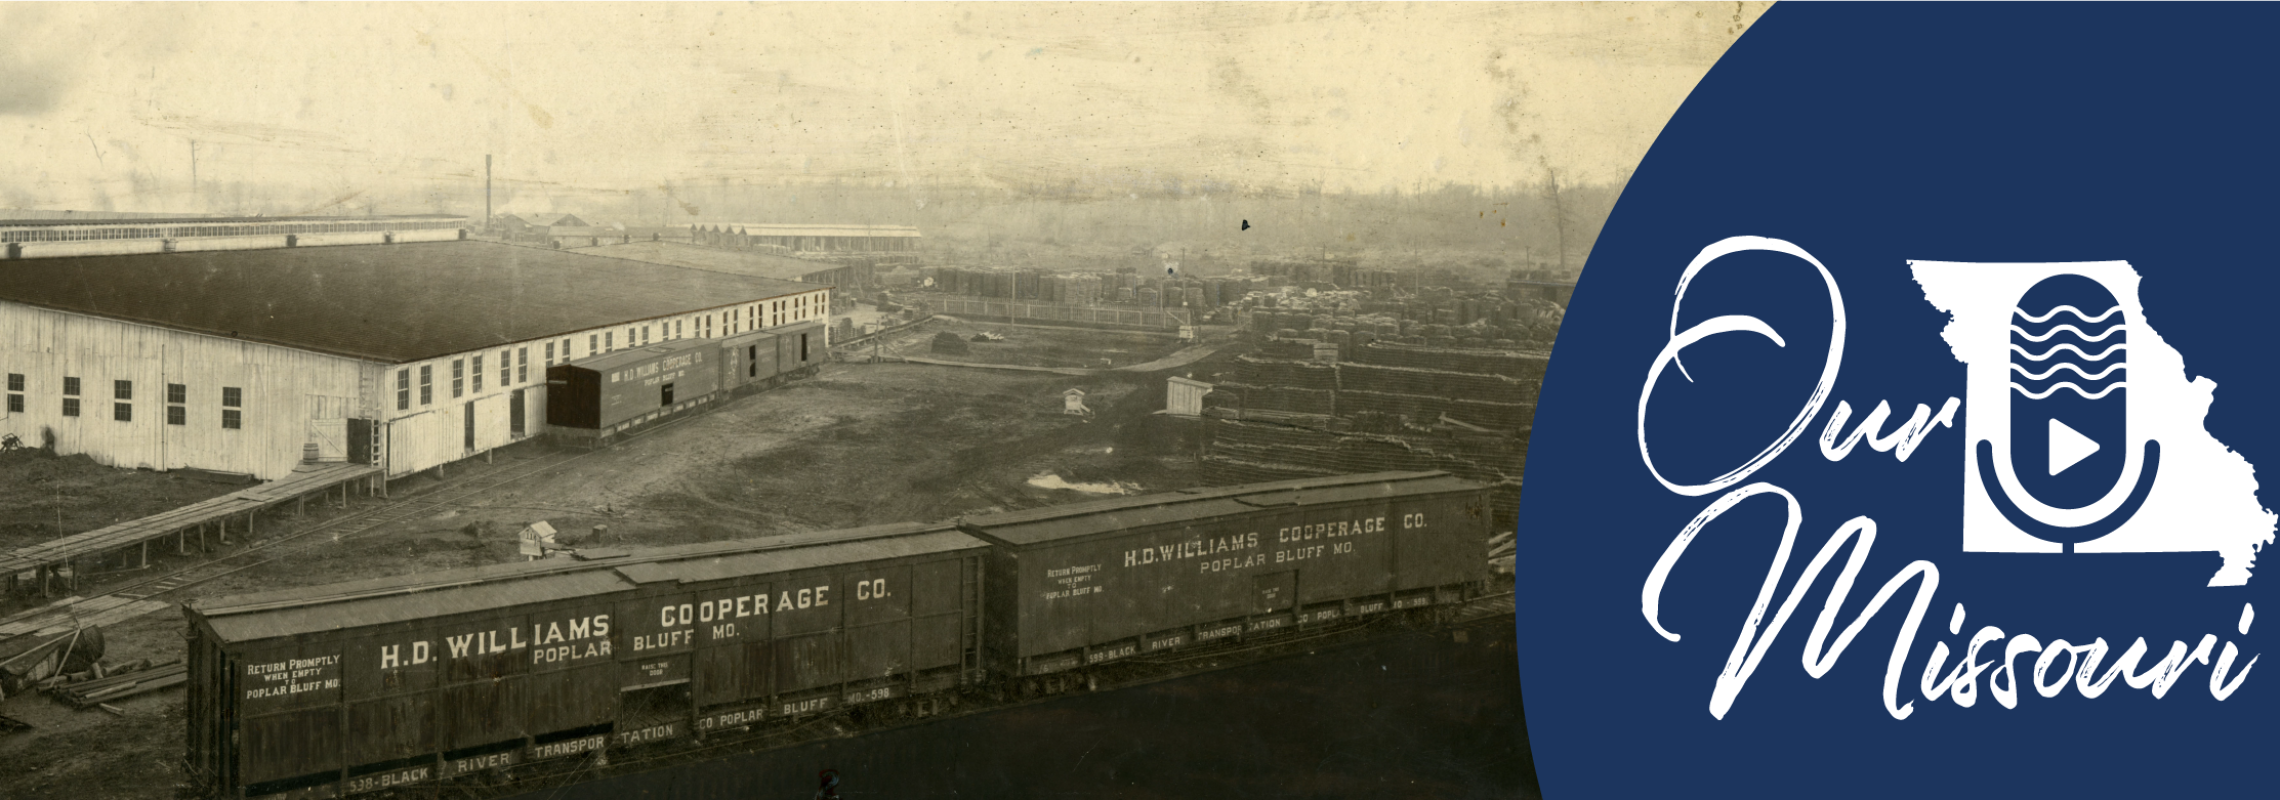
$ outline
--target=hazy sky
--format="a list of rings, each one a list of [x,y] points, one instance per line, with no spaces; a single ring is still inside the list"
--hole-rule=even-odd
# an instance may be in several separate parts
[[[1685,94],[1763,6],[1756,4],[1157,5],[897,4],[754,5],[476,4],[0,4],[0,206],[187,210],[195,142],[200,187],[251,183],[310,198],[474,185],[479,196],[483,154],[495,154],[501,178],[616,190],[713,179],[848,178],[875,181],[975,180],[1008,184],[1298,186],[1366,190],[1536,183],[1550,167],[1570,182],[1613,179],[1635,164]]]

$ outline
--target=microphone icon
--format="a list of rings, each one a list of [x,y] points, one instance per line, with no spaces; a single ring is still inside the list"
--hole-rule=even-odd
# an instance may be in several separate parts
[[[2160,444],[2149,437],[2137,451],[2130,447],[2127,314],[2111,292],[2087,276],[2071,273],[2048,276],[2025,291],[2009,319],[2008,426],[1991,426],[1996,437],[1979,439],[1974,448],[1976,470],[1993,504],[2020,531],[2075,553],[2075,546],[2108,535],[2134,516],[2151,492],[2160,464]],[[2043,453],[2045,462],[2020,468],[2020,457]]]

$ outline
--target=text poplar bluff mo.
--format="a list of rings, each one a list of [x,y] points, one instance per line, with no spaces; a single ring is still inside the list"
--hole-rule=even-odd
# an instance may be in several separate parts
[[[633,652],[652,651],[692,644],[699,625],[710,625],[711,640],[738,638],[742,633],[734,620],[831,606],[831,584],[778,591],[772,601],[766,590],[756,594],[714,598],[692,603],[665,602],[656,606],[659,632],[626,637]],[[612,616],[605,613],[460,634],[444,637],[445,651],[454,659],[530,650],[532,663],[543,664],[613,656]],[[418,640],[405,645],[389,644],[376,648],[381,670],[424,665],[440,655],[428,640]],[[850,581],[858,602],[887,599],[893,594],[884,578]]]
[[[1676,286],[1669,338],[1650,367],[1639,397],[1637,437],[1642,461],[1661,486],[1682,496],[1700,496],[1732,488],[1779,456],[1808,428],[1825,402],[1838,375],[1846,330],[1844,303],[1834,277],[1820,261],[1792,243],[1761,237],[1732,237],[1705,248],[1688,266]],[[1678,316],[1689,283],[1710,263],[1723,256],[1748,250],[1784,253],[1814,265],[1824,282],[1832,316],[1830,340],[1819,382],[1782,436],[1740,466],[1703,484],[1677,484],[1656,470],[1645,431],[1650,397],[1665,368],[1677,365],[1685,348],[1719,333],[1755,333],[1784,348],[1787,342],[1770,326],[1754,316],[1718,316],[1679,331]],[[1897,720],[1911,716],[1914,704],[1897,701],[1902,671],[1918,628],[1939,586],[1939,568],[1927,559],[1911,562],[1886,582],[1831,644],[1827,638],[1876,538],[1876,522],[1865,516],[1853,516],[1835,531],[1798,578],[1769,624],[1763,621],[1789,559],[1803,515],[1797,497],[1772,483],[1755,482],[1727,491],[1685,525],[1654,564],[1641,590],[1641,611],[1651,627],[1669,642],[1681,639],[1658,621],[1662,588],[1690,542],[1724,512],[1759,494],[1778,497],[1786,503],[1786,524],[1765,579],[1711,695],[1710,713],[1721,720],[1817,577],[1847,544],[1855,544],[1831,588],[1802,652],[1802,666],[1813,679],[1826,675],[1855,636],[1910,580],[1919,582],[1889,656],[1883,683],[1884,708]],[[2196,663],[2209,665],[2219,637],[2207,633],[2193,648],[2178,640],[2150,669],[2138,670],[2149,648],[2141,636],[2101,675],[2099,668],[2111,649],[2103,637],[2079,646],[2061,638],[2045,643],[2029,633],[2010,636],[1999,660],[1982,660],[1982,649],[2007,637],[2001,629],[1986,625],[1971,636],[1961,660],[1941,674],[1951,650],[1946,642],[1936,643],[1918,685],[1924,698],[1933,702],[1945,696],[1963,708],[1976,704],[1980,675],[1988,671],[1987,690],[2004,708],[2017,708],[2022,679],[2016,659],[2035,652],[2031,683],[2037,694],[2054,699],[2072,682],[2083,698],[2099,698],[2118,676],[2132,689],[2148,689],[2158,699]],[[1950,396],[1936,415],[1922,403],[1908,420],[1889,432],[1878,432],[1891,410],[1883,401],[1840,443],[1851,407],[1838,402],[1818,441],[1827,461],[1842,461],[1864,439],[1876,452],[1892,452],[1903,462],[1936,427],[1951,427],[1960,400]],[[2238,689],[2255,663],[2255,656],[2232,675],[2239,648],[2227,640],[2208,677],[2210,693],[2221,702]],[[1950,616],[1949,634],[1960,636],[1966,610],[1959,601]],[[2236,629],[2245,637],[2253,620],[2253,609],[2245,605]],[[2067,665],[2053,670],[2062,656]]]
[[[1301,547],[1275,551],[1271,560],[1275,565],[1329,555],[1342,555],[1356,552],[1351,542],[1336,542],[1326,545],[1310,545],[1313,541],[1344,539],[1387,531],[1387,516],[1376,516],[1288,526],[1277,530],[1274,541],[1279,545],[1297,544]],[[1227,552],[1257,551],[1261,546],[1260,534],[1252,532],[1221,537],[1202,538],[1129,550],[1123,552],[1123,566],[1127,568],[1201,558]],[[1197,566],[1198,572],[1215,572],[1269,564],[1267,554],[1254,552],[1244,555],[1203,560]],[[1425,513],[1402,514],[1401,525],[1404,530],[1422,529],[1426,526]]]

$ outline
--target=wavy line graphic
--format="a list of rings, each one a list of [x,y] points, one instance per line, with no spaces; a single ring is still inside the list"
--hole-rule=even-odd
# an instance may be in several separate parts
[[[2071,370],[2087,381],[2096,381],[2105,379],[2110,374],[2127,368],[2126,362],[2113,364],[2094,374],[2085,372],[2079,365],[2069,362],[2060,362],[2040,374],[2028,371],[2025,365],[2014,363],[2010,365],[2012,369],[2023,375],[2026,380],[2035,381],[2045,380],[2063,370]]]
[[[2126,349],[2128,343],[2117,343],[2101,351],[2095,356],[2090,355],[2078,347],[2070,343],[2062,343],[2038,353],[2027,350],[2016,344],[2011,344],[2009,348],[2031,361],[2045,361],[2061,350],[2070,350],[2083,360],[2093,362],[2102,361],[2115,351]]]
[[[2093,324],[2104,320],[2122,309],[2117,305],[2094,317],[2087,316],[2079,309],[2071,305],[2062,304],[2055,307],[2039,317],[2028,313],[2021,309],[2014,309],[2018,316],[2031,323],[2041,323],[2049,320],[2061,312],[2070,312],[2086,324]]]
[[[2015,382],[2009,384],[2010,388],[2014,389],[2025,395],[2032,400],[2039,400],[2047,398],[2060,389],[2069,389],[2089,400],[2097,400],[2114,391],[2128,385],[2126,381],[2117,382],[2109,385],[2095,393],[2087,393],[2079,386],[2070,381],[2061,382],[2038,394],[2029,390]]]
[[[2093,336],[2071,324],[2059,324],[2038,336],[2016,325],[2009,326],[2011,331],[2031,342],[2044,342],[2064,331],[2071,331],[2085,342],[2098,342],[2125,330],[2125,324],[2117,322]]]

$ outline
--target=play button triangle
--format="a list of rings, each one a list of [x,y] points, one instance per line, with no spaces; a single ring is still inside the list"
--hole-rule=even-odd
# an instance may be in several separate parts
[[[2096,452],[2102,447],[2099,443],[2085,436],[2056,419],[2048,419],[2048,467],[2050,475],[2055,476]]]

